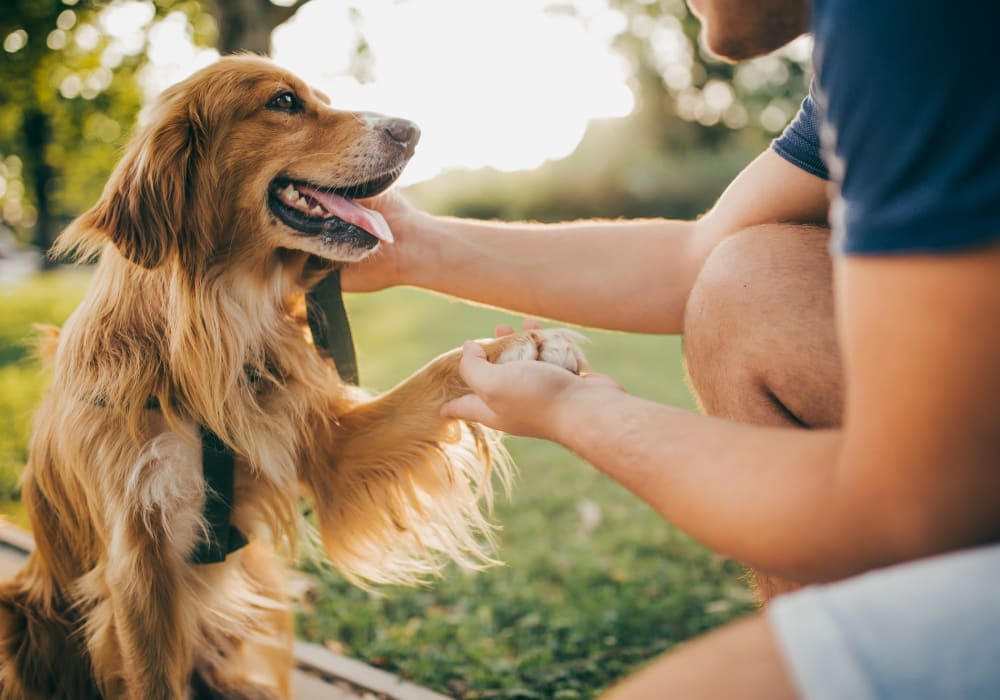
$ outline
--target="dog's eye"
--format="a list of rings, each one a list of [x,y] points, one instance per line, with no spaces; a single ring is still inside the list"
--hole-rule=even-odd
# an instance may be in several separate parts
[[[297,96],[291,91],[284,91],[271,98],[267,105],[267,109],[292,113],[301,111],[303,107],[301,102]]]

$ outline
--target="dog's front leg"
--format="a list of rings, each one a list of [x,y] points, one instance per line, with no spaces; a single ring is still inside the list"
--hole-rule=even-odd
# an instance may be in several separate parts
[[[109,549],[105,575],[106,597],[98,596],[88,616],[87,633],[96,677],[106,697],[133,700],[171,700],[189,698],[199,606],[195,594],[195,583],[188,557],[202,531],[201,513],[205,497],[199,446],[195,437],[163,433],[147,444],[128,477],[125,488],[108,501]]]
[[[441,418],[442,404],[469,391],[459,374],[460,350],[439,357],[389,392],[344,414],[323,453],[312,456],[303,479],[313,492],[325,549],[334,564],[347,575],[379,582],[409,582],[423,574],[436,572],[443,560],[451,559],[473,566],[488,560],[491,527],[480,512],[480,501],[491,502],[491,466],[506,484],[510,463],[495,433],[479,426]],[[491,361],[540,360],[557,364],[575,372],[585,365],[574,333],[558,329],[526,331],[482,343]]]
[[[193,626],[190,622],[194,601],[187,597],[179,569],[184,563],[160,550],[162,540],[125,525],[114,539],[114,545],[120,556],[110,565],[107,578],[110,598],[109,604],[121,657],[121,669],[107,667],[104,660],[95,657],[95,676],[111,681],[111,687],[124,685],[120,696],[129,700],[171,700],[187,698],[193,660]],[[111,680],[120,673],[121,683]],[[107,664],[119,661],[109,659]]]

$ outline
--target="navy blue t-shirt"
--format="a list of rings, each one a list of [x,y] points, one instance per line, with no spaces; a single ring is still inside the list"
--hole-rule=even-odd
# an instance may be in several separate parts
[[[947,5],[929,0],[814,0],[812,10],[816,80],[797,118],[773,144],[774,151],[800,168],[833,181],[838,191],[831,212],[835,249],[851,255],[933,252],[961,249],[1000,240],[1000,84],[995,73],[1000,51],[996,33],[1000,23],[1000,2],[970,2]]]

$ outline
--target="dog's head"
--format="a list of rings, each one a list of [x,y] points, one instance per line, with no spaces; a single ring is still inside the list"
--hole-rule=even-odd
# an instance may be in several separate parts
[[[62,250],[75,247],[90,251],[108,237],[126,258],[143,267],[155,268],[174,256],[186,269],[202,269],[222,260],[264,260],[280,249],[300,250],[330,261],[358,261],[392,235],[382,217],[354,200],[375,195],[390,187],[414,152],[420,130],[409,121],[368,113],[339,111],[331,107],[329,98],[265,59],[249,56],[225,57],[164,92],[151,109],[150,118],[130,144],[98,203],[66,230],[59,245]]]

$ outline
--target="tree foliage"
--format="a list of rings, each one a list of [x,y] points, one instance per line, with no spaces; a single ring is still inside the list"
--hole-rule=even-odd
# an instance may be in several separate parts
[[[136,78],[145,60],[146,36],[154,21],[177,6],[180,11],[197,12],[190,2],[149,6],[148,18],[133,35],[116,36],[108,30],[105,4],[83,0],[10,0],[0,22],[2,80],[0,87],[0,175],[3,179],[2,221],[22,233],[33,232],[34,243],[45,250],[63,224],[95,200],[115,160],[124,137],[141,105],[142,95]]]
[[[782,130],[808,89],[810,41],[804,38],[773,54],[734,66],[710,55],[700,42],[700,26],[683,0],[607,0],[623,17],[623,25],[613,45],[630,64],[636,107],[625,119],[592,123],[578,149],[563,161],[548,163],[535,172],[514,174],[485,170],[470,174],[453,173],[414,188],[422,204],[437,211],[487,218],[550,220],[584,217],[662,216],[688,218],[707,210],[729,181]],[[587,11],[594,3],[569,1],[549,4],[550,10],[575,17],[582,22],[593,21]]]
[[[114,108],[123,102],[137,104],[137,96],[118,93],[118,100],[109,100],[110,70],[95,60],[95,50],[81,50],[73,36],[93,37],[92,12],[84,8],[72,8],[58,1],[13,0],[14,7],[0,18],[0,34],[3,38],[3,80],[0,84],[0,152],[5,156],[0,173],[4,178],[4,219],[12,225],[39,229],[38,243],[46,244],[50,239],[53,220],[65,209],[73,206],[57,188],[73,164],[64,160],[65,145],[73,144],[73,158],[101,159],[99,151],[110,149],[103,145],[117,138],[120,127],[114,119]],[[89,109],[80,109],[79,102],[66,96],[79,97],[85,88],[87,100],[93,100],[107,120],[86,120]]]
[[[606,0],[625,19],[615,47],[629,61],[637,107],[633,115],[613,124],[595,124],[578,150],[565,164],[549,164],[536,174],[506,175],[484,172],[469,178],[454,177],[420,190],[434,206],[468,214],[549,219],[577,215],[689,215],[705,208],[720,186],[792,116],[808,82],[808,42],[798,42],[782,52],[737,66],[718,61],[701,48],[698,25],[683,0]],[[0,22],[0,221],[45,249],[61,226],[96,200],[144,99],[142,79],[150,37],[158,25],[181,17],[194,44],[215,47],[223,54],[243,50],[268,53],[272,30],[310,0],[7,0]],[[548,3],[548,10],[573,15],[586,22],[595,2],[560,0]],[[360,80],[370,73],[372,59],[363,36],[359,35],[352,66]],[[139,18],[126,33],[113,26],[110,13],[123,7]],[[353,17],[364,15],[363,3],[353,3]]]
[[[267,54],[272,29],[286,20],[308,0],[286,0],[281,5],[265,0],[117,0],[111,3],[92,0],[6,0],[4,13],[0,17],[0,75],[0,221],[45,250],[65,223],[96,200],[143,102],[142,76],[150,34],[159,23],[180,13],[194,44],[205,46],[217,45],[222,54],[245,50]],[[111,14],[126,8],[130,18],[130,27],[116,26]]]

